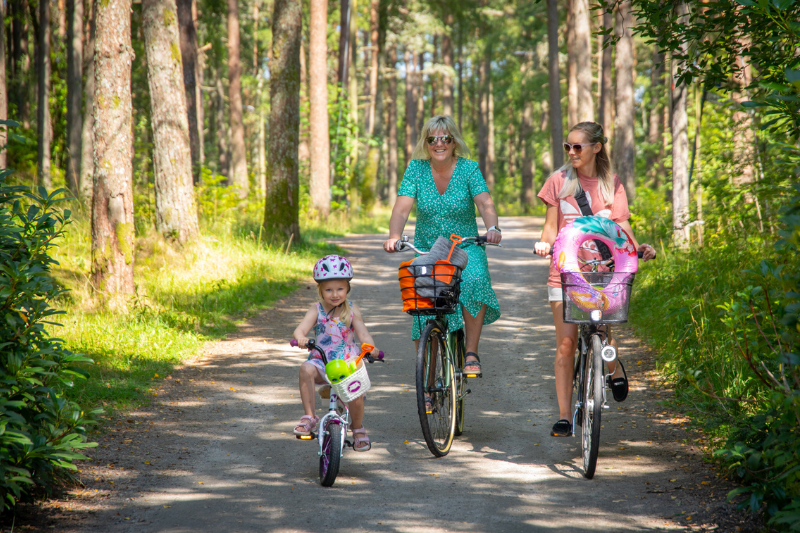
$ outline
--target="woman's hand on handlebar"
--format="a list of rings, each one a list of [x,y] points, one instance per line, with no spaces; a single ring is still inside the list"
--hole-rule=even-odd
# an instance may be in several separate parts
[[[646,244],[641,244],[639,247],[638,252],[642,253],[642,259],[645,261],[655,259],[656,255],[656,251],[652,245]]]
[[[396,248],[397,242],[401,239],[389,237],[383,244],[383,247],[386,253],[392,253],[397,252]]]
[[[489,230],[485,235],[487,243],[499,244],[502,239],[502,234],[499,232],[493,230]]]
[[[551,245],[549,243],[542,241],[535,243],[534,248],[534,253],[542,257],[546,258],[550,256],[551,249]]]

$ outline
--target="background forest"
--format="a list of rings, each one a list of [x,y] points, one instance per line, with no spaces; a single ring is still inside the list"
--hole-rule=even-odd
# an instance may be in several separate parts
[[[683,407],[706,432],[705,445],[742,484],[743,504],[764,514],[774,527],[800,528],[800,333],[797,247],[800,243],[800,55],[800,2],[788,0],[621,1],[557,0],[525,1],[263,0],[0,0],[0,170],[0,205],[3,311],[0,404],[1,509],[64,477],[87,444],[82,407],[122,407],[140,400],[150,383],[209,340],[231,331],[235,322],[291,292],[318,255],[331,249],[324,237],[352,231],[385,232],[389,209],[424,121],[437,114],[451,115],[461,129],[503,215],[542,214],[536,195],[544,180],[565,161],[561,145],[570,126],[587,119],[604,125],[616,171],[627,190],[638,240],[656,244],[659,265],[638,278],[633,326],[661,355],[661,366]],[[53,314],[62,314],[59,326],[44,329]]]

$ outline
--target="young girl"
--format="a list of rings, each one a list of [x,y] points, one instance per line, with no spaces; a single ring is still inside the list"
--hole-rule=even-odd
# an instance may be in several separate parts
[[[625,190],[618,177],[613,174],[605,145],[607,140],[600,125],[593,122],[582,122],[572,127],[564,144],[569,160],[546,181],[538,196],[547,206],[544,226],[540,242],[535,243],[534,252],[543,257],[550,257],[551,249],[560,230],[571,220],[582,215],[574,196],[584,190],[587,202],[594,215],[606,217],[620,225],[633,240],[638,250],[643,252],[644,260],[653,259],[656,254],[652,246],[645,244],[638,245],[629,222],[630,214]],[[548,283],[548,297],[555,325],[557,348],[555,362],[555,382],[560,418],[551,431],[551,436],[566,437],[571,435],[572,377],[578,330],[577,325],[563,322],[561,278],[552,258]],[[616,363],[609,363],[609,370],[612,374],[610,385],[614,399],[619,402],[624,401],[628,393],[628,382],[621,360],[617,359]],[[593,241],[586,241],[585,253],[591,255],[598,253]]]
[[[352,267],[346,258],[336,255],[329,255],[319,260],[314,267],[313,276],[318,283],[319,302],[311,307],[293,334],[300,346],[306,346],[308,339],[307,335],[313,327],[316,338],[316,343],[325,353],[328,360],[343,359],[347,362],[354,361],[360,353],[360,348],[355,343],[355,335],[363,343],[374,345],[374,341],[366,328],[360,310],[347,299],[353,274]],[[301,365],[299,373],[299,387],[305,414],[294,429],[295,435],[309,435],[317,426],[319,419],[314,413],[315,407],[314,384],[327,384],[324,362],[316,351],[311,351],[307,361]],[[354,439],[353,450],[364,452],[372,448],[363,424],[364,400],[362,396],[348,404],[352,422],[351,426]],[[321,397],[329,397],[329,386],[320,390]]]

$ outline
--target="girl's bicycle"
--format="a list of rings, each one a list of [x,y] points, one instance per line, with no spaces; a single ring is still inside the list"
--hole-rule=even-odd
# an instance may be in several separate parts
[[[449,333],[448,316],[458,310],[462,269],[457,266],[441,261],[436,264],[416,267],[410,262],[401,263],[399,276],[404,307],[404,311],[415,317],[425,316],[429,317],[421,331],[416,360],[416,389],[418,414],[424,438],[429,449],[434,456],[443,457],[449,453],[454,437],[462,434],[464,422],[465,398],[471,391],[467,386],[467,378],[477,375],[461,373],[465,363],[465,340],[463,328]],[[452,234],[453,245],[472,242],[479,246],[500,244],[487,243],[485,236],[462,238]],[[428,253],[410,244],[408,236],[404,235],[397,243],[395,248],[398,252],[410,249],[423,256]],[[425,278],[426,293],[418,289],[420,278]]]
[[[617,349],[609,343],[609,324],[627,322],[631,287],[635,278],[635,273],[597,272],[599,266],[612,266],[614,259],[602,260],[583,260],[579,258],[579,262],[591,270],[581,273],[582,277],[592,286],[609,288],[613,285],[624,293],[622,306],[610,313],[604,313],[599,310],[585,311],[579,308],[568,296],[568,289],[575,286],[575,273],[562,273],[563,322],[579,324],[578,345],[578,357],[575,361],[573,383],[577,396],[572,422],[573,434],[576,423],[582,427],[582,449],[584,476],[588,479],[592,479],[595,473],[599,448],[602,409],[609,407],[607,403],[606,386],[611,375],[606,373],[606,364],[617,360]],[[642,258],[642,252],[638,252],[639,257]]]
[[[345,446],[353,447],[353,443],[347,439],[347,431],[351,422],[348,408],[345,402],[350,402],[366,392],[371,384],[362,363],[356,372],[341,381],[332,385],[330,393],[329,412],[323,416],[319,423],[319,434],[313,432],[309,435],[297,435],[296,439],[303,440],[318,439],[320,448],[319,453],[319,475],[322,486],[329,487],[333,485],[338,474],[341,459]],[[316,350],[320,355],[324,363],[328,362],[323,349],[316,345],[314,339],[309,339],[307,345],[309,351]],[[374,358],[369,352],[363,358],[370,363],[377,361],[383,362],[384,353],[380,351]],[[292,339],[289,344],[294,347],[298,347],[297,339]]]

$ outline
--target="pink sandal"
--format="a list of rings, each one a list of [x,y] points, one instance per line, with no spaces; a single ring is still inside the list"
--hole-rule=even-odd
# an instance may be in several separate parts
[[[353,429],[352,432],[354,440],[353,445],[353,451],[364,452],[371,450],[371,444],[368,436],[364,427],[357,429]]]
[[[296,426],[293,432],[295,435],[304,436],[310,435],[317,426],[320,417],[314,416],[305,415],[301,417],[300,422]]]

